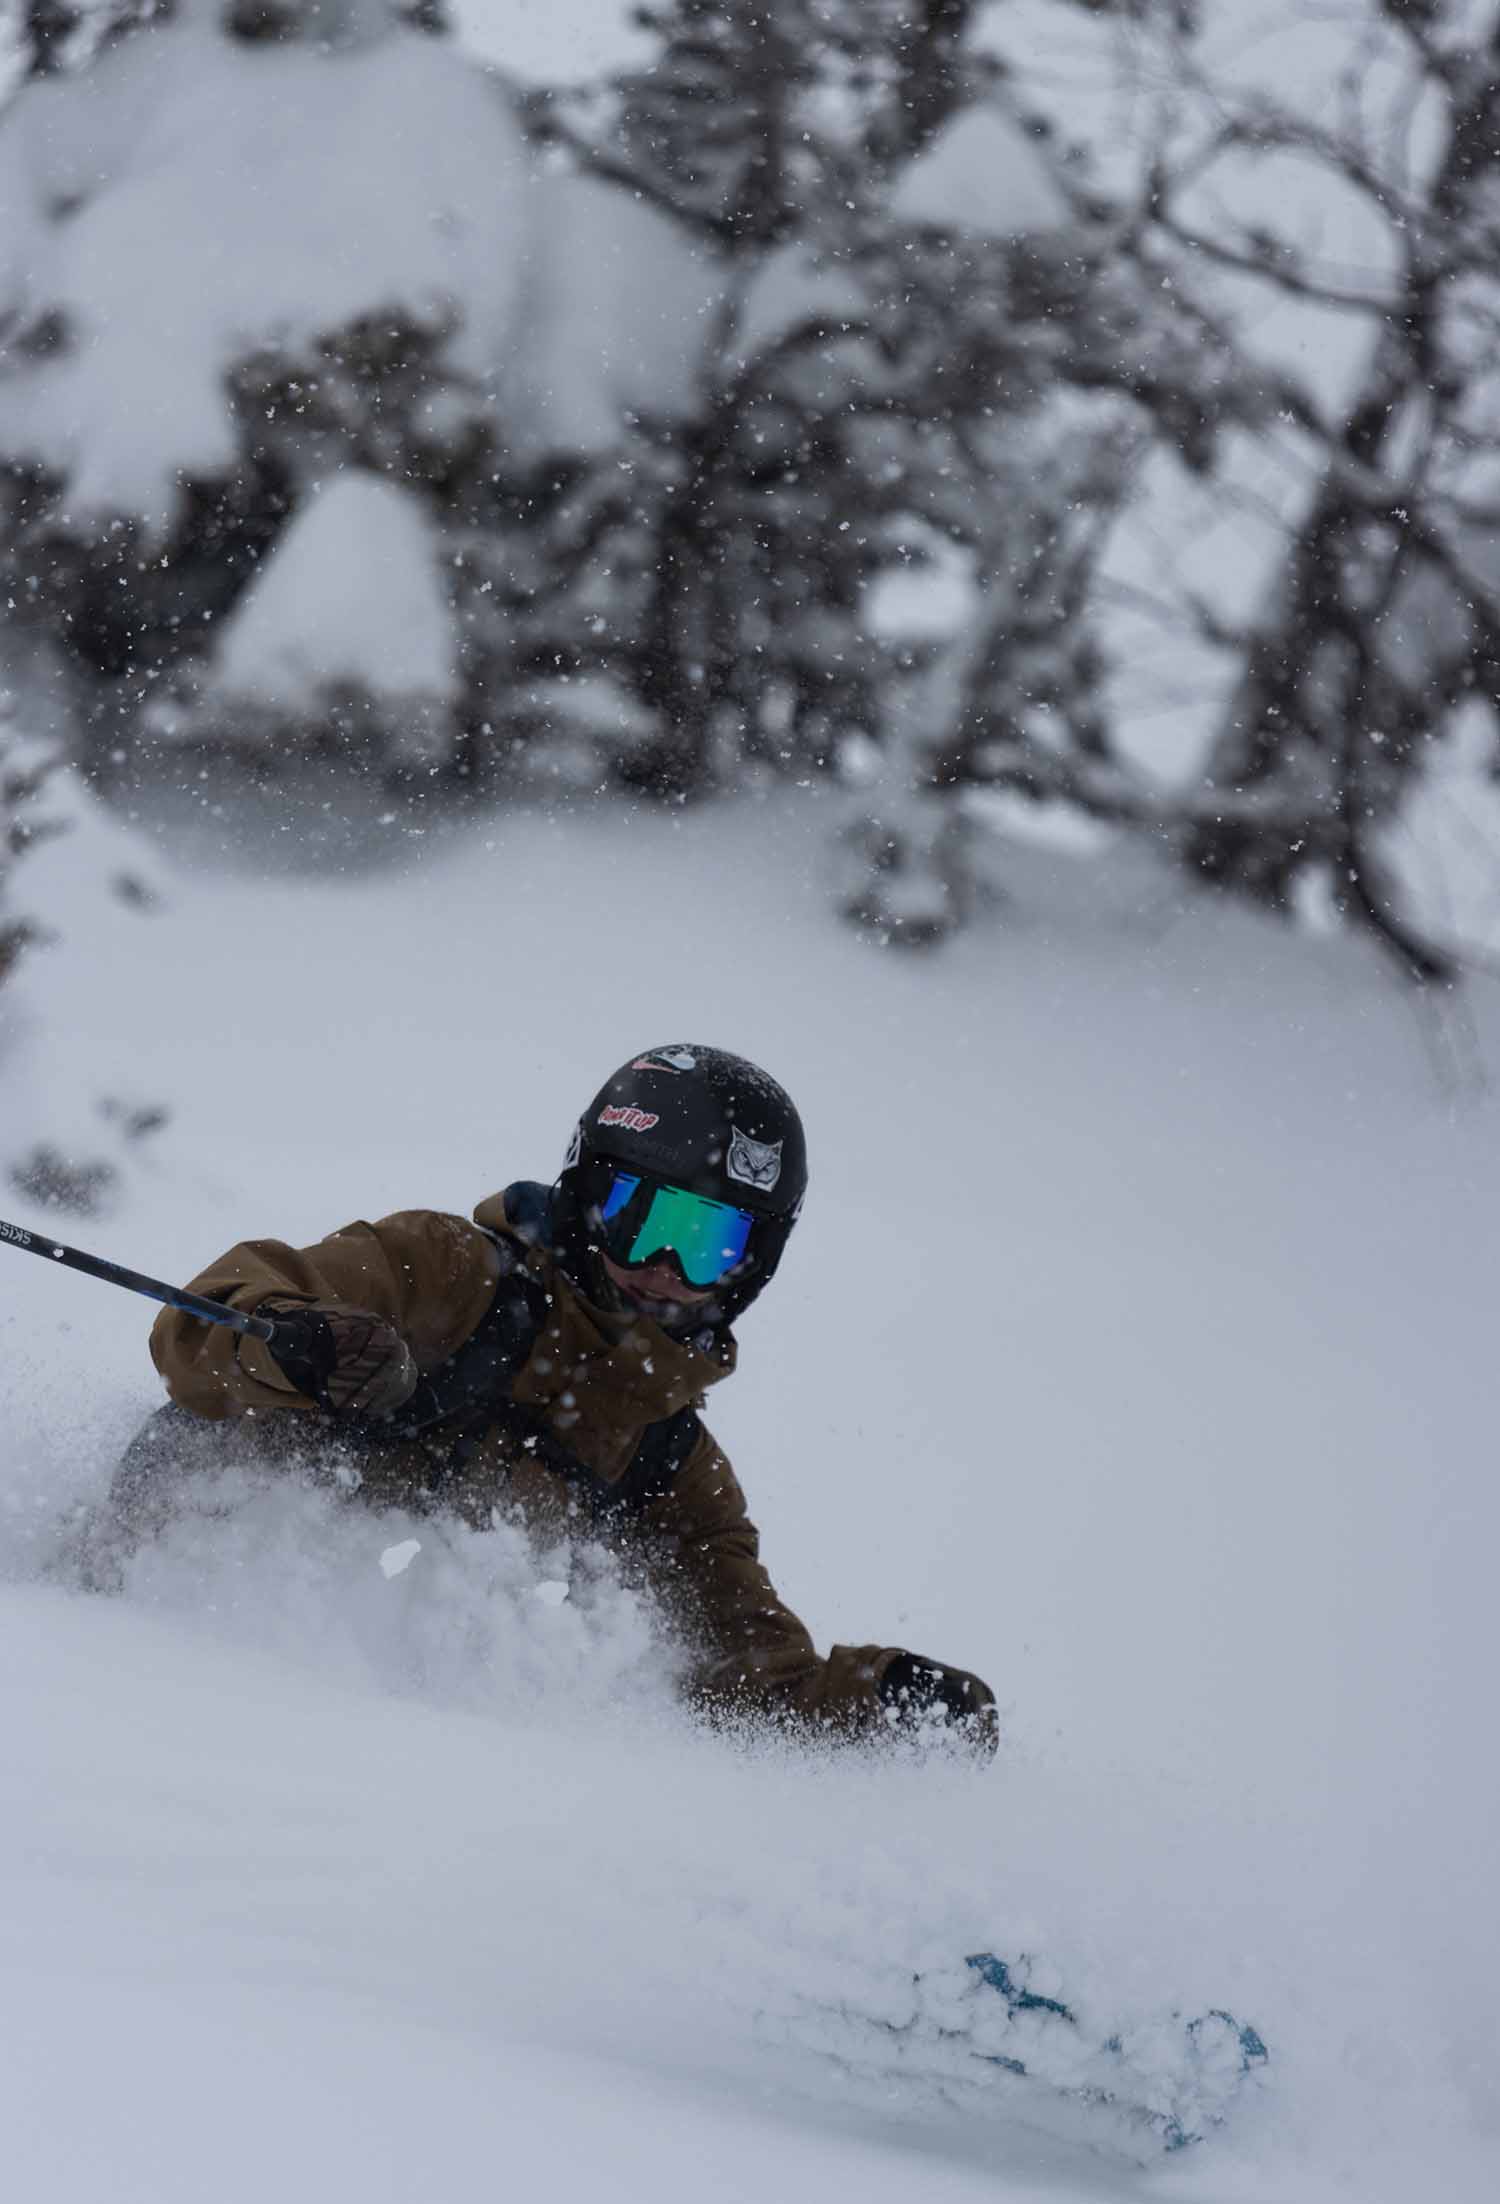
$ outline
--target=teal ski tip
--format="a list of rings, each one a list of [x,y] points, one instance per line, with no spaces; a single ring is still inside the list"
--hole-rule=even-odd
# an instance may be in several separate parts
[[[1056,2000],[1037,1995],[1015,1981],[1009,1964],[992,1954],[982,1953],[968,1956],[965,1963],[977,1973],[985,1984],[1003,1997],[1010,2012],[1037,2011],[1049,2012],[1076,2026],[1076,2017],[1068,2007]]]
[[[1189,2062],[1176,2111],[1164,2109],[1155,2090],[1141,2092],[1142,2075],[1135,2071],[1122,2036],[1112,2036],[1099,2046],[1100,2062],[1090,2080],[1062,2084],[1059,2093],[1154,2133],[1159,2148],[1170,2154],[1202,2141],[1206,2130],[1222,2125],[1231,2100],[1246,2077],[1269,2063],[1269,2051],[1259,2031],[1219,2007],[1182,2024],[1182,2038]],[[1009,2016],[1048,2015],[1068,2027],[1078,2028],[1077,2014],[1062,2001],[1035,1993],[1025,1986],[1026,1960],[1010,1963],[991,1953],[968,1954],[966,1964],[986,1987],[1003,1999]],[[1041,2080],[1021,2057],[989,2051],[980,2055],[990,2064],[1023,2078]]]

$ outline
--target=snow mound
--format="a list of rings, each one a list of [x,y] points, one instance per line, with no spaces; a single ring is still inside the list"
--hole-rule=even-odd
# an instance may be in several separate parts
[[[514,447],[532,453],[605,450],[620,441],[622,413],[635,412],[667,418],[690,412],[700,395],[704,362],[729,285],[724,263],[685,227],[619,188],[557,168],[540,181],[532,202],[535,230],[528,269],[526,344],[515,352],[506,423]]]
[[[870,300],[850,272],[803,243],[793,243],[774,248],[758,265],[741,302],[734,333],[733,352],[743,362],[803,325],[822,322],[836,329],[863,324],[870,311]]]
[[[1007,238],[1061,226],[1072,220],[1072,211],[1035,140],[1019,121],[996,107],[972,107],[955,118],[902,174],[891,197],[891,211],[904,221]]]
[[[450,11],[457,32],[467,46],[523,82],[548,86],[595,81],[625,66],[648,64],[657,55],[656,39],[638,23],[636,8],[626,0],[452,0]]]
[[[346,686],[384,697],[451,701],[456,688],[451,617],[439,583],[437,538],[411,492],[363,470],[349,469],[317,488],[297,513],[224,625],[211,678],[226,697],[241,696],[292,710],[313,710],[328,689]]]

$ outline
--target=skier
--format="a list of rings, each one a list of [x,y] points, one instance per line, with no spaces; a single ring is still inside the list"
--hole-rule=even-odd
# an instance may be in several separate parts
[[[639,1564],[690,1651],[689,1696],[709,1716],[749,1712],[847,1737],[937,1725],[982,1754],[996,1744],[994,1695],[976,1675],[895,1647],[839,1646],[820,1659],[807,1630],[775,1595],[735,1474],[697,1415],[704,1393],[736,1367],[733,1323],[773,1276],[802,1203],[807,1177],[803,1127],[788,1094],[756,1065],[715,1048],[672,1046],[638,1054],[608,1080],[581,1118],[556,1185],[520,1182],[479,1204],[472,1219],[419,1209],[347,1226],[306,1250],[264,1239],[239,1245],[193,1280],[194,1291],[277,1320],[276,1346],[164,1309],[150,1345],[174,1405],[155,1423],[226,1422],[268,1458],[287,1457],[286,1437],[317,1434],[352,1444],[360,1493],[376,1505],[450,1510],[483,1527],[501,1507],[544,1532],[585,1525]],[[126,1502],[162,1455],[162,1435],[149,1432],[120,1479]]]

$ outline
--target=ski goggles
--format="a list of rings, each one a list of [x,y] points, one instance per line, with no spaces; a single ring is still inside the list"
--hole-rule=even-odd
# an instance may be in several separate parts
[[[756,1218],[752,1213],[665,1183],[622,1171],[612,1171],[599,1209],[606,1252],[622,1266],[641,1265],[663,1251],[675,1254],[688,1284],[702,1289],[719,1283],[745,1259]]]

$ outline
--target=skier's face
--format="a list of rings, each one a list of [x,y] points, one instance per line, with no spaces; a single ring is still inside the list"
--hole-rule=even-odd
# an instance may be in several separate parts
[[[625,1302],[653,1318],[661,1314],[680,1317],[714,1299],[714,1289],[699,1289],[686,1284],[674,1263],[664,1256],[658,1256],[646,1263],[629,1267],[622,1266],[601,1252],[599,1259],[611,1283]]]

